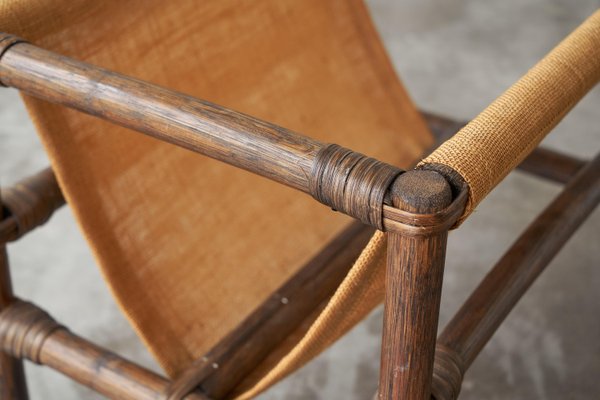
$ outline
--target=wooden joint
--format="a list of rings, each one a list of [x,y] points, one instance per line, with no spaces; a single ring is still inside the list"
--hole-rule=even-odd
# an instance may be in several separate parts
[[[12,304],[3,310],[0,314],[0,348],[4,351],[18,358],[25,358],[40,365],[40,356],[41,350],[46,339],[58,329],[67,329],[55,321],[49,314],[32,304],[21,300],[15,300]]]
[[[389,205],[384,206],[385,226],[388,231],[387,266],[379,393],[379,400],[407,399],[430,400],[433,381],[437,327],[442,286],[447,236],[448,231],[463,213],[468,194],[466,186],[450,181],[448,171],[429,169],[415,169],[398,176],[390,187],[388,197]],[[456,363],[445,353],[440,354],[448,371],[455,373],[443,375],[444,380],[448,379],[450,388],[444,391],[451,391],[458,375],[459,386],[462,379],[462,368],[454,368]]]
[[[134,363],[129,361],[74,334],[58,323],[44,311],[35,305],[21,300],[16,299],[0,312],[0,351],[17,358],[25,358],[53,369],[109,398],[128,400],[150,400],[165,399],[165,394],[169,384],[168,380]],[[197,391],[184,396],[185,400],[210,400],[207,396]]]
[[[468,198],[468,187],[460,175],[446,167],[430,164],[407,172],[397,177],[390,187],[388,195],[388,204],[383,205],[384,227],[385,231],[396,232],[411,236],[417,236],[430,235],[448,230],[454,226],[462,214]]]
[[[0,223],[0,243],[16,240],[37,227],[43,224],[53,215],[54,211],[63,205],[65,201],[52,170],[48,168],[19,182],[10,188],[2,189],[1,193],[2,205],[5,209],[5,217]]]
[[[19,43],[27,43],[27,41],[14,35],[6,33],[0,32],[0,60],[5,52],[11,47]],[[7,87],[2,82],[1,77],[0,78],[0,86]]]
[[[444,177],[440,174],[434,171],[422,170],[412,170],[396,178],[390,188],[390,196],[392,205],[406,211],[417,213],[429,212],[433,210],[441,210],[450,204],[452,200],[452,192],[450,186]]]
[[[455,400],[459,395],[465,370],[464,362],[456,351],[445,345],[437,343],[435,353],[435,359],[432,383],[432,397],[436,400]]]
[[[322,148],[316,155],[309,180],[309,191],[314,198],[322,203],[356,218],[367,224],[383,230],[383,204],[389,186],[403,171],[398,168],[334,144],[330,144]]]

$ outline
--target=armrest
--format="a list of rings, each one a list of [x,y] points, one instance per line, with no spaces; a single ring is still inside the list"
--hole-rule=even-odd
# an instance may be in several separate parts
[[[513,169],[534,149],[545,136],[590,89],[600,81],[600,11],[597,11],[526,74],[472,121],[420,163],[422,168],[431,168],[431,164],[441,164],[459,173],[469,186],[469,200],[461,221],[465,219],[481,200]]]
[[[31,96],[79,110],[159,139],[255,173],[310,194],[319,201],[379,229],[383,229],[383,205],[385,195],[393,179],[403,171],[397,168],[336,145],[326,144],[275,125],[238,112],[155,85],[65,57],[37,47],[12,35],[0,33],[0,83],[18,89]]]
[[[9,34],[0,33],[0,83],[18,89],[24,93],[50,102],[67,106],[188,149],[256,173],[308,193],[308,179],[314,158],[324,144],[286,129],[196,98],[47,51]]]

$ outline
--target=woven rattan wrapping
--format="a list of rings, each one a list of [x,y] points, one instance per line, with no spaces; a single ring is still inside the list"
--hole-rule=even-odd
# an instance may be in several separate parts
[[[337,145],[332,144],[323,148],[317,155],[310,179],[310,190],[313,196],[319,201],[356,218],[369,225],[383,229],[383,203],[384,197],[391,183],[402,171],[398,168]]]
[[[441,146],[421,163],[437,163],[447,165],[460,173],[471,188],[469,202],[461,221],[465,219],[491,190],[534,149],[545,136],[584,95],[597,84],[600,78],[600,11],[597,11],[524,76],[453,137]]]
[[[11,216],[16,223],[17,228],[11,240],[18,238],[36,227],[45,223],[53,213],[55,209],[64,204],[64,200],[57,186],[56,180],[54,175],[49,168],[35,175],[21,181],[9,188],[4,188],[0,190],[0,197],[3,206],[9,210]]]
[[[36,363],[40,363],[40,354],[43,344],[47,337],[57,330],[65,328],[57,323],[49,314],[28,302],[16,300],[8,307],[4,309],[0,315],[0,347],[3,350],[20,358],[25,358]]]

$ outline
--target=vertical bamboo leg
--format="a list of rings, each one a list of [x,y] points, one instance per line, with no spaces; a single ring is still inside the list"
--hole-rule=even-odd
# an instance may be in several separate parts
[[[11,356],[3,352],[0,352],[0,399],[5,400],[28,400],[28,395],[22,361]],[[0,242],[0,311],[9,305],[13,298],[12,287],[7,253],[5,244]],[[0,197],[0,221],[2,216],[1,201]]]
[[[430,398],[433,367],[447,235],[447,229],[428,234],[418,235],[399,232],[389,232],[385,305],[379,395],[379,400],[424,400]],[[410,171],[399,177],[392,187],[392,200],[395,207],[418,214],[432,213],[449,205],[452,200],[451,190],[445,179],[434,171]]]

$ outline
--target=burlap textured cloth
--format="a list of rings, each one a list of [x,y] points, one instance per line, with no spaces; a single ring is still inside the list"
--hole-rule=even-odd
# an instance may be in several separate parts
[[[436,163],[448,165],[461,174],[469,185],[470,194],[468,206],[461,220],[465,219],[479,202],[513,169],[534,149],[543,138],[564,116],[600,79],[600,10],[589,18],[516,83],[457,134],[419,164]],[[377,232],[362,253],[345,280],[310,329],[291,351],[274,366],[267,363],[264,369],[270,371],[256,384],[241,387],[247,390],[239,398],[248,398],[258,393],[302,365],[344,333],[383,300],[385,281],[386,242],[383,233]],[[248,380],[254,383],[253,376]]]
[[[600,11],[597,11],[589,18],[519,80],[453,137],[447,141],[421,163],[437,163],[444,164],[459,172],[469,185],[470,194],[468,205],[461,220],[465,219],[495,186],[526,157],[582,97],[600,81]]]
[[[173,376],[212,347],[346,225],[348,218],[334,213],[304,195],[248,173],[76,112],[26,97],[26,103],[49,154],[63,190],[113,292],[130,321],[168,373]],[[9,0],[0,3],[0,30],[22,36],[39,46],[205,99],[262,118],[328,142],[334,142],[404,168],[412,164],[432,142],[429,132],[394,74],[362,3],[354,0],[285,2],[274,0],[257,3],[240,1],[197,2],[192,0],[160,1]],[[464,176],[472,190],[468,213],[541,139],[600,77],[600,12],[596,14],[456,136],[423,161],[448,164]],[[383,297],[385,246],[384,234],[375,235],[331,300],[325,303],[236,390],[238,398],[252,397],[305,363],[362,319]]]

